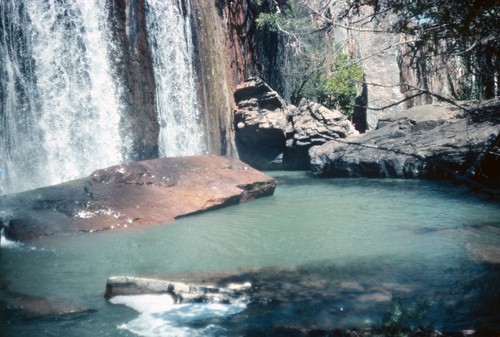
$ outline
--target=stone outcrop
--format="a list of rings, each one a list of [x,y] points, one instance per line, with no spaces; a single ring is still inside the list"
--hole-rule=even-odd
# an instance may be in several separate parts
[[[329,142],[321,146],[311,148],[310,152],[312,172],[317,176],[350,177],[438,178],[455,177],[470,180],[482,181],[495,188],[500,188],[498,172],[500,167],[498,155],[492,157],[491,153],[497,153],[500,127],[493,113],[488,112],[485,119],[478,118],[482,114],[471,107],[466,112],[448,104],[435,104],[433,105],[419,106],[398,114],[393,118],[388,117],[384,120],[379,121],[377,129],[360,136],[352,136],[342,140]],[[487,108],[498,112],[498,102]],[[489,172],[490,177],[483,177],[485,172]]]
[[[376,85],[364,85],[362,92],[355,103],[359,105],[354,111],[353,120],[358,131],[364,132],[368,129],[375,129],[379,118],[383,118],[387,114],[393,113],[402,110],[403,104],[392,105],[405,98],[400,89],[400,69],[398,64],[400,53],[398,46],[400,39],[399,34],[389,32],[395,18],[391,15],[386,15],[382,18],[373,18],[374,10],[372,5],[365,4],[357,8],[359,17],[346,17],[339,22],[339,27],[334,27],[332,36],[335,41],[347,41],[342,52],[348,54],[351,58],[360,60],[363,68],[365,82],[378,84]],[[345,4],[340,2],[330,2],[329,6],[334,18],[345,11]]]
[[[119,165],[96,171],[89,177],[13,195],[7,195],[0,198],[0,207],[1,220],[9,238],[21,241],[59,233],[81,231],[91,232],[100,230],[150,224],[163,224],[170,223],[178,217],[251,200],[259,197],[272,195],[276,184],[275,180],[251,168],[239,160],[213,156],[194,156],[190,157],[164,158]]]
[[[247,293],[250,291],[252,286],[250,282],[238,283],[232,283],[222,286],[217,286],[209,284],[195,284],[169,280],[126,276],[114,276],[107,279],[105,297],[109,299],[115,296],[147,294],[169,294],[173,299],[175,303],[229,303],[241,300],[248,297]]]
[[[319,104],[303,99],[297,107],[286,103],[279,95],[260,79],[253,79],[245,82],[237,88],[234,95],[237,106],[234,116],[236,142],[240,158],[248,164],[260,169],[308,169],[308,151],[311,146],[323,144],[333,139],[344,138],[357,132],[347,118],[339,112],[330,110]]]
[[[293,127],[293,136],[296,146],[318,145],[332,139],[339,138],[343,138],[356,133],[353,126],[343,114],[335,110],[330,110],[318,103],[303,99],[300,103],[297,109],[293,109],[291,113],[291,120]]]
[[[286,135],[288,123],[288,118],[289,113],[288,108],[284,100],[262,80],[258,79],[248,81],[237,87],[234,96],[238,107],[234,115],[234,122],[236,130],[236,143],[240,159],[257,168],[264,169],[274,169],[279,168],[282,164],[282,159],[286,144]]]
[[[335,110],[330,110],[318,103],[302,99],[298,107],[290,109],[290,114],[289,119],[291,124],[289,130],[285,155],[286,169],[309,169],[309,156],[308,151],[312,146],[321,145],[334,139],[345,138],[350,135],[358,134],[353,125],[343,114]]]

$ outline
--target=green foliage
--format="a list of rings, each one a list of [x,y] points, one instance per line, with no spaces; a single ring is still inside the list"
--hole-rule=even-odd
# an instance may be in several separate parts
[[[358,94],[360,83],[363,79],[363,68],[357,63],[349,58],[347,54],[338,54],[344,48],[331,39],[331,28],[325,20],[314,20],[310,10],[302,0],[287,0],[279,9],[275,7],[269,8],[270,12],[261,12],[256,20],[256,26],[260,29],[267,29],[279,33],[288,49],[288,56],[285,60],[282,70],[287,80],[287,84],[291,89],[291,102],[296,105],[303,98],[316,100],[328,107],[337,109],[349,116],[353,114],[355,98]]]
[[[336,57],[331,67],[331,72],[320,77],[320,83],[319,94],[321,103],[330,108],[335,108],[350,116],[353,114],[355,99],[360,93],[360,82],[362,82],[364,76],[363,69],[359,64],[352,60],[350,60],[348,55],[344,54],[339,54]]]
[[[417,333],[425,334],[431,332],[432,328],[426,321],[427,316],[431,305],[429,301],[416,299],[407,305],[403,304],[402,300],[398,298],[394,298],[392,302],[392,306],[387,316],[382,324],[381,329],[385,336],[393,336],[402,337],[411,336]]]
[[[464,81],[461,85],[458,92],[457,93],[456,98],[459,100],[472,100],[479,99],[480,97],[480,91],[478,87],[476,82],[470,80],[468,81]]]
[[[265,27],[267,27],[274,31],[277,31],[278,29],[280,19],[280,15],[277,13],[273,13],[264,12],[260,13],[255,21],[257,28],[261,29]]]

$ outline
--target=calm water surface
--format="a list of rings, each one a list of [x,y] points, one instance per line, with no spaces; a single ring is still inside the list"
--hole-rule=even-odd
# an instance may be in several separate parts
[[[314,179],[303,173],[274,172],[279,183],[274,196],[204,214],[183,218],[172,225],[55,237],[15,247],[3,247],[0,252],[0,284],[6,284],[8,290],[59,299],[94,308],[98,312],[67,318],[26,319],[14,317],[0,324],[0,336],[142,336],[205,335],[219,336],[260,335],[272,326],[293,324],[311,328],[350,328],[383,323],[396,304],[404,308],[419,308],[426,323],[443,330],[480,329],[498,329],[500,298],[499,284],[500,210],[498,203],[481,198],[451,184],[411,180]],[[261,288],[261,297],[222,317],[203,316],[187,321],[169,321],[169,330],[159,325],[128,307],[107,302],[103,297],[107,277],[114,275],[174,275],[187,272],[208,275],[223,272],[235,272],[246,276]]]

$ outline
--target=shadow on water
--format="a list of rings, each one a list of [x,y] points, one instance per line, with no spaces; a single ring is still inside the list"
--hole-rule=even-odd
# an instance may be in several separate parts
[[[224,327],[228,336],[359,336],[355,333],[366,336],[430,336],[438,330],[448,336],[462,336],[463,331],[475,332],[474,336],[496,336],[500,334],[500,314],[497,310],[500,305],[500,291],[497,281],[500,277],[500,264],[481,263],[471,269],[469,263],[455,268],[445,268],[433,279],[417,279],[412,270],[400,270],[387,278],[389,265],[383,264],[380,257],[361,261],[352,261],[341,266],[328,263],[312,263],[293,268],[274,267],[241,271],[237,273],[218,274],[196,273],[172,275],[184,281],[216,283],[221,286],[233,282],[252,282],[251,299],[247,309],[242,312],[226,318],[214,318],[191,323],[191,327],[197,328],[212,324]],[[453,284],[448,283],[449,279],[459,280]]]

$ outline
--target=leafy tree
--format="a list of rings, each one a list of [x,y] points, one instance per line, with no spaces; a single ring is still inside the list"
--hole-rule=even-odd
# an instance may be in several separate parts
[[[357,89],[354,83],[361,80],[359,74],[361,67],[354,67],[354,61],[336,56],[347,52],[345,47],[331,39],[332,30],[339,27],[354,32],[404,33],[408,38],[395,45],[384,47],[381,51],[399,44],[407,45],[407,56],[413,57],[418,65],[421,76],[432,76],[432,72],[441,70],[432,66],[434,57],[457,60],[462,72],[451,89],[452,99],[486,99],[499,95],[500,71],[500,2],[493,0],[352,0],[343,3],[335,2],[336,6],[341,6],[340,14],[333,14],[333,2],[326,0],[261,0],[261,12],[256,21],[257,28],[277,31],[289,47],[288,56],[284,61],[283,72],[288,79],[287,87],[291,88],[291,101],[296,104],[303,97],[317,99],[330,107],[336,107],[350,114],[353,94]],[[406,83],[393,83],[401,86],[406,92],[407,99],[423,94],[446,100],[451,99],[429,91],[426,86],[420,87]],[[373,23],[389,14],[393,23],[391,28],[374,28]],[[368,4],[375,11],[369,16],[361,15]],[[374,54],[359,60],[360,63],[378,52],[374,50]],[[340,67],[335,62],[347,63]],[[377,85],[377,83],[367,83],[367,85]]]
[[[260,13],[256,21],[257,27],[261,29],[267,28],[276,31],[286,40],[286,44],[290,49],[289,57],[285,60],[284,71],[292,87],[291,102],[297,104],[302,98],[315,99],[330,108],[337,108],[347,115],[352,115],[354,100],[358,92],[358,83],[362,81],[363,73],[361,66],[350,60],[347,54],[341,54],[344,47],[334,42],[329,36],[332,26],[323,20],[315,20],[311,15],[311,10],[306,3],[300,0],[289,0],[279,5],[277,4],[268,11]]]
[[[338,54],[331,66],[331,72],[323,75],[321,79],[320,99],[321,103],[328,107],[338,109],[342,111],[350,117],[353,114],[355,99],[360,93],[359,83],[363,81],[363,68],[357,63],[352,61],[347,54]]]

